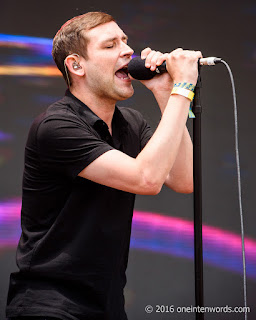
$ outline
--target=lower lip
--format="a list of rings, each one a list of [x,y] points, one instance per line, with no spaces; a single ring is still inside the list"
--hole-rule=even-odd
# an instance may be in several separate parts
[[[130,84],[131,80],[130,78],[120,78],[116,76],[116,78],[117,78],[122,81],[125,82],[129,82]]]

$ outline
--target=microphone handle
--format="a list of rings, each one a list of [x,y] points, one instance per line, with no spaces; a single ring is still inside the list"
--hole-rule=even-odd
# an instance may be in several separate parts
[[[164,61],[161,65],[157,67],[155,71],[151,71],[150,69],[145,67],[145,59],[141,59],[138,55],[130,61],[128,65],[128,73],[134,78],[140,80],[147,80],[152,79],[155,75],[167,72],[166,67],[166,61]],[[198,64],[202,66],[205,65],[211,66],[222,61],[222,59],[220,58],[213,57],[209,57],[207,58],[202,58],[198,60]]]
[[[207,57],[205,58],[200,58],[199,60],[199,64],[202,66],[209,66],[216,65],[216,64],[221,62],[221,58],[213,57]],[[166,61],[165,61],[159,66],[157,66],[156,71],[156,73],[161,74],[159,73],[167,72],[166,65]]]

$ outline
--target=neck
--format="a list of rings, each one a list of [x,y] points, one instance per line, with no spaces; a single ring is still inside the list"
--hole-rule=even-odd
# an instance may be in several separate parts
[[[72,88],[71,86],[70,91],[76,98],[77,98],[85,104],[100,118],[107,124],[110,132],[112,135],[112,125],[111,127],[113,115],[114,114],[116,101],[110,100],[97,96],[94,95],[90,92],[86,92],[81,90],[77,90],[77,88]]]

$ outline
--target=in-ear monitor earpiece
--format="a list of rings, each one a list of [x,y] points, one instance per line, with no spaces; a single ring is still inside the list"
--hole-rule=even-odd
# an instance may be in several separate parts
[[[75,56],[79,58],[80,60],[80,56],[76,53],[73,53],[69,55],[65,58],[64,63],[64,67],[65,71],[68,84],[68,88],[70,88],[70,82],[68,73],[66,63],[67,58],[71,56]],[[77,61],[73,62],[72,66],[74,70],[77,70],[82,68],[79,63],[80,62],[75,62]]]
[[[72,65],[74,70],[82,69],[81,68],[81,67],[79,63],[75,62],[74,61],[73,65]]]

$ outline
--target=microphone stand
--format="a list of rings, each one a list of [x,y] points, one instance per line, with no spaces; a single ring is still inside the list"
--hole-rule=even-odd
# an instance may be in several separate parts
[[[195,93],[192,110],[196,117],[193,120],[193,163],[194,185],[194,261],[195,283],[195,299],[196,307],[204,307],[203,282],[203,254],[202,227],[202,176],[201,153],[201,116],[202,108],[200,104],[200,88],[202,87],[201,80],[200,70],[201,66],[199,64],[198,79],[195,89]],[[196,308],[196,320],[204,320],[204,312],[200,313]]]

